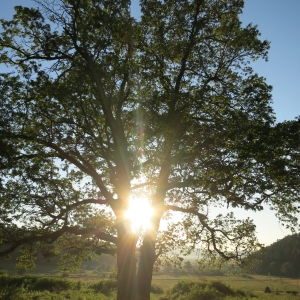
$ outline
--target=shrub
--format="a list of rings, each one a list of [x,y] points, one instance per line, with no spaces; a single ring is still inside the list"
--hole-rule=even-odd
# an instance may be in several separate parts
[[[246,296],[244,292],[239,290],[235,290],[219,281],[207,282],[181,281],[174,285],[174,286],[168,293],[171,299],[178,300],[199,300],[197,299],[206,300],[218,300],[228,296],[237,296],[241,299]]]
[[[62,272],[61,276],[64,278],[69,278],[70,277],[70,273],[68,272]]]
[[[218,295],[217,291],[208,286],[205,286],[204,288],[197,285],[194,285],[189,294],[187,295],[189,296],[180,296],[179,299],[182,300],[200,300],[198,299],[205,300],[213,300],[218,299]]]
[[[230,287],[219,281],[213,281],[209,283],[210,286],[220,293],[225,296],[233,296],[235,293],[235,291]]]
[[[13,285],[15,286],[4,286],[6,287],[1,286],[0,297],[1,300],[23,300],[27,299],[25,297],[26,290],[23,285],[19,286]]]
[[[163,294],[164,290],[163,292],[163,288],[157,285],[151,285],[151,293],[156,294]]]
[[[179,281],[178,283],[174,285],[170,292],[172,294],[186,294],[191,291],[192,286],[196,283],[189,281]]]
[[[117,286],[117,281],[113,279],[108,279],[110,280],[103,280],[97,283],[91,285],[91,288],[95,290],[97,292],[101,293],[105,295],[109,295],[114,291],[116,290]]]
[[[0,276],[0,286],[2,287],[7,286],[11,286],[20,287],[23,283],[24,279],[22,277],[18,276],[9,276],[4,275]]]
[[[76,284],[76,288],[77,290],[81,290],[83,285],[81,281],[79,280]]]
[[[75,285],[73,282],[63,279],[32,276],[0,276],[0,286],[16,287],[17,288],[23,286],[27,289],[31,291],[43,291],[47,290],[51,292],[54,291],[60,291],[72,289]]]
[[[54,291],[59,291],[68,290],[74,288],[75,284],[75,283],[64,279],[54,278],[50,278],[44,277],[46,278],[32,277],[35,279],[31,286],[30,285],[30,290],[42,291],[47,290],[51,292]]]

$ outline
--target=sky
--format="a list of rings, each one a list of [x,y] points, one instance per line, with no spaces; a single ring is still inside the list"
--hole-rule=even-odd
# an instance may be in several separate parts
[[[300,115],[300,42],[300,0],[245,0],[245,6],[243,12],[240,17],[244,27],[250,23],[257,25],[263,39],[268,39],[271,43],[271,48],[269,52],[269,58],[268,62],[260,61],[254,62],[252,66],[257,73],[267,79],[267,83],[273,86],[273,106],[276,113],[277,121],[291,120]],[[241,217],[248,217],[253,218],[257,228],[258,238],[260,242],[268,245],[291,233],[280,225],[272,211],[266,209],[262,212],[256,213],[240,211],[235,212]],[[30,0],[0,0],[0,18],[11,19],[14,12],[14,6],[19,5],[32,7],[34,2]],[[138,18],[139,10],[138,0],[132,0],[132,14]]]

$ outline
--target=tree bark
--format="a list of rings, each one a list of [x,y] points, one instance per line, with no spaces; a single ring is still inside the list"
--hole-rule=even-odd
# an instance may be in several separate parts
[[[135,300],[136,288],[136,260],[135,256],[136,244],[136,238],[131,234],[127,233],[120,237],[117,248],[117,267],[118,271],[117,284],[117,300]]]
[[[137,295],[136,300],[150,300],[151,285],[152,279],[153,269],[156,258],[155,253],[155,241],[150,237],[146,236],[141,247],[140,252],[140,257],[137,275]]]

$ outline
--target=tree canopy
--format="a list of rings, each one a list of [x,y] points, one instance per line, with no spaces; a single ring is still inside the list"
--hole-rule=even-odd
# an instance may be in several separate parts
[[[97,253],[116,253],[118,268],[118,299],[134,299],[135,284],[137,284],[137,299],[149,299],[150,287],[154,262],[171,256],[175,246],[186,253],[197,247],[202,247],[202,257],[213,261],[219,258],[236,260],[240,264],[246,255],[260,247],[255,235],[255,224],[249,219],[237,220],[229,208],[236,207],[258,211],[267,203],[277,212],[279,218],[294,230],[297,225],[297,215],[299,211],[299,120],[277,123],[271,104],[271,86],[251,69],[251,61],[268,58],[269,41],[260,41],[258,28],[251,24],[243,28],[239,18],[244,2],[240,0],[140,1],[142,17],[138,21],[130,14],[130,0],[36,0],[37,8],[15,7],[16,13],[11,21],[1,20],[2,30],[0,37],[0,62],[8,67],[7,72],[1,74],[0,168],[1,172],[0,203],[0,240],[4,246],[0,255],[6,255],[21,245],[25,245],[25,250],[39,248],[57,253],[62,249],[71,255],[62,257],[63,265],[72,265],[79,261],[75,254],[83,259],[93,251]],[[149,227],[133,231],[127,213],[131,198],[137,198],[147,197],[154,212]],[[180,222],[173,222],[169,212],[182,212]],[[160,231],[161,218],[169,218],[170,226]],[[216,216],[212,215],[213,207],[224,207],[224,214]],[[139,264],[135,282],[137,249]]]

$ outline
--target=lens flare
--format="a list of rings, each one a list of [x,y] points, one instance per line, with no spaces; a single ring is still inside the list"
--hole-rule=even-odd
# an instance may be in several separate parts
[[[153,216],[154,212],[150,205],[150,203],[149,199],[143,198],[131,198],[129,208],[126,212],[126,217],[131,220],[131,225],[133,232],[136,232],[141,229],[145,229],[149,227],[150,225],[150,220],[151,216]]]

